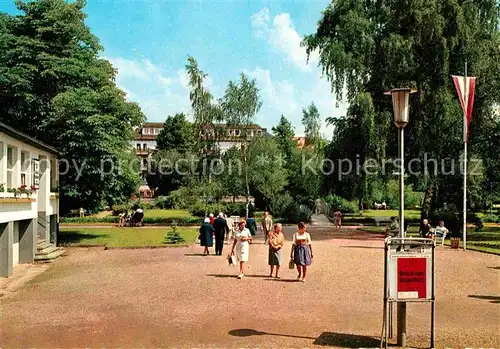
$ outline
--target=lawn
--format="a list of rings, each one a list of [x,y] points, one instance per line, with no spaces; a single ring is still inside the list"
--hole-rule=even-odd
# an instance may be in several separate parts
[[[485,226],[481,232],[476,231],[476,227],[469,227],[467,233],[467,249],[497,254],[500,255],[500,225],[490,224],[485,224]],[[380,233],[383,233],[385,227],[382,226],[378,227],[370,226],[361,228],[365,231]],[[419,226],[409,226],[408,236],[417,237],[418,235]],[[445,241],[445,245],[450,245],[449,240]],[[463,247],[463,242],[461,239],[460,247]]]
[[[123,227],[123,228],[112,227],[106,228],[81,228],[62,227],[59,233],[59,243],[65,245],[101,245],[111,247],[132,247],[155,246],[163,246],[164,235],[172,228]],[[177,230],[186,241],[186,245],[194,242],[198,234],[198,228],[178,227]]]
[[[181,218],[192,217],[188,210],[174,209],[146,209],[148,210],[144,210],[144,215],[153,218]]]
[[[399,216],[399,211],[397,210],[363,210],[361,215],[359,216],[364,217],[368,217],[372,218],[379,217],[386,217]],[[419,219],[420,217],[420,211],[418,210],[405,210],[405,218],[410,219]]]

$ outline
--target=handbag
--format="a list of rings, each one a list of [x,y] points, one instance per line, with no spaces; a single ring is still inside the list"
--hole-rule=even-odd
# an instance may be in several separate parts
[[[295,268],[295,264],[293,259],[290,259],[289,264],[289,269],[293,269]]]
[[[229,264],[229,266],[234,266],[236,263],[236,258],[234,254],[228,254],[228,257],[227,257]]]

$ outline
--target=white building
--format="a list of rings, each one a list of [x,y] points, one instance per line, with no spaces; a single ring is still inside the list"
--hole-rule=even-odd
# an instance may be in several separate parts
[[[53,148],[0,122],[0,277],[7,277],[12,274],[13,267],[20,263],[32,263],[37,260],[51,260],[65,251],[57,247],[58,216],[59,208],[58,190],[57,151]]]

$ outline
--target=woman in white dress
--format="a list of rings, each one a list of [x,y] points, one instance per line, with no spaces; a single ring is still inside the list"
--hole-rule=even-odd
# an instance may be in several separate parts
[[[245,226],[246,222],[243,221],[239,223],[239,228],[235,235],[235,239],[233,245],[231,254],[234,254],[238,260],[240,264],[240,274],[238,275],[238,279],[244,278],[244,263],[249,261],[249,244],[252,239],[252,236],[250,232]],[[236,254],[235,251],[235,246],[236,248]]]

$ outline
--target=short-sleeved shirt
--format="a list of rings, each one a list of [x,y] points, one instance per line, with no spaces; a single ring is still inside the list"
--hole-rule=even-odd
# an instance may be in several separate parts
[[[311,238],[310,234],[306,232],[302,234],[298,234],[298,232],[296,233],[294,233],[292,238],[293,244],[297,244],[297,242],[300,242],[302,244],[311,244]]]
[[[251,233],[250,233],[249,229],[245,228],[241,231],[238,230],[235,235],[236,241],[237,239],[238,244],[243,245],[248,245],[249,243],[249,241],[244,241],[240,240],[243,238],[247,238],[251,237]]]

